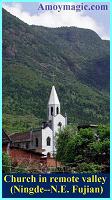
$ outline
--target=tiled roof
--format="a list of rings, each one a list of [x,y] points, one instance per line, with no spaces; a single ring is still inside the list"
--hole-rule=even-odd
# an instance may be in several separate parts
[[[11,135],[10,136],[10,137],[13,143],[14,142],[21,142],[28,141],[32,141],[32,132],[30,131],[26,132],[20,133],[15,133]]]
[[[83,129],[88,128],[97,128],[99,126],[95,124],[85,124],[83,125],[78,125],[77,127],[79,131],[81,128]]]

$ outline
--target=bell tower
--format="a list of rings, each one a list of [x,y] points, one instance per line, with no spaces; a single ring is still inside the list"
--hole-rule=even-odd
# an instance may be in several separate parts
[[[53,116],[55,116],[59,114],[60,114],[60,104],[57,94],[56,90],[54,86],[52,86],[52,87],[49,100],[48,103],[48,120],[52,120],[53,118]]]

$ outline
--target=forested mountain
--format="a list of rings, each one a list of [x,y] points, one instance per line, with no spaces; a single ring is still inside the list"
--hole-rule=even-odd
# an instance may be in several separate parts
[[[90,30],[73,27],[49,28],[38,26],[31,26],[26,24],[14,16],[13,16],[3,9],[3,126],[7,131],[11,132],[19,130],[19,131],[31,128],[31,127],[35,128],[38,127],[41,121],[47,119],[47,104],[51,88],[54,83],[60,100],[62,113],[67,112],[69,123],[109,123],[109,55],[109,41],[104,41],[94,32]],[[55,76],[53,84],[53,72]]]

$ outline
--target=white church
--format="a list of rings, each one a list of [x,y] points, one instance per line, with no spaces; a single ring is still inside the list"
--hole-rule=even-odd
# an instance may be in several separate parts
[[[67,124],[67,117],[65,113],[65,116],[63,116],[61,114],[60,104],[56,90],[54,86],[52,86],[52,87],[48,103],[47,107],[48,107],[47,121],[42,123],[42,125],[41,129],[40,129],[33,131],[22,133],[15,133],[11,135],[12,147],[14,147],[32,151],[33,152],[38,152],[42,153],[42,155],[46,156],[50,155],[49,156],[53,157],[56,153],[56,147],[55,143],[56,139],[56,132],[58,132],[58,130],[64,128]]]
[[[65,127],[67,124],[67,116],[65,116],[65,117],[61,115],[60,108],[60,103],[58,98],[57,93],[54,86],[52,86],[52,88],[48,103],[48,122],[44,124],[43,128],[42,129],[42,149],[46,149],[45,150],[44,154],[47,155],[49,153],[51,154],[49,155],[54,155],[56,151],[55,143],[56,133],[61,128]]]

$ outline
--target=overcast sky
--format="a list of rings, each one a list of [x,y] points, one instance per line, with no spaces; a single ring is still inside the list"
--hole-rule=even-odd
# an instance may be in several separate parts
[[[83,28],[87,28],[93,30],[103,39],[110,39],[110,11],[109,9],[104,11],[83,11],[79,12],[71,11],[63,11],[59,12],[55,11],[47,11],[41,12],[43,11],[38,11],[38,8],[40,4],[39,2],[32,3],[30,2],[24,2],[26,3],[20,2],[22,3],[4,3],[2,4],[5,9],[12,14],[28,24],[32,25],[39,25],[49,27],[53,27],[70,26],[74,26]],[[86,3],[88,2],[85,3],[89,5],[92,4],[96,4],[96,3],[100,5],[103,4],[107,4],[106,2],[102,3],[97,3],[99,2],[93,3]],[[48,4],[66,4],[68,3],[53,3],[43,3],[45,2],[42,3],[43,5]],[[76,4],[77,3],[72,3],[69,2],[68,4]],[[76,2],[78,3],[77,4],[81,4],[80,2]],[[109,2],[108,4],[108,9],[109,7]]]

